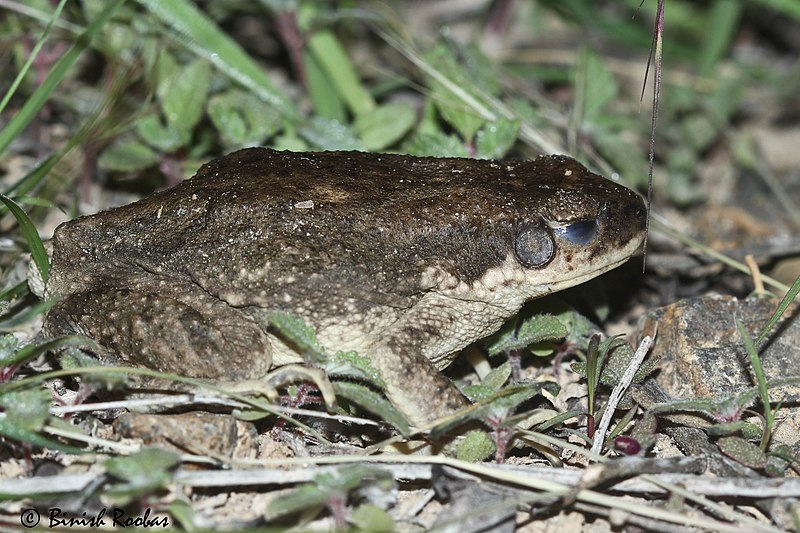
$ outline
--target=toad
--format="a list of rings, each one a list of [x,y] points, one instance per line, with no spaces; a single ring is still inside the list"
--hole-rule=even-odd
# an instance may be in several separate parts
[[[253,148],[240,150],[204,165],[192,179],[132,204],[61,224],[54,236],[51,274],[46,287],[46,297],[61,300],[45,315],[46,334],[83,334],[95,340],[111,361],[215,381],[258,379],[275,366],[301,361],[298,355],[269,329],[269,316],[279,310],[302,318],[316,330],[320,345],[330,350],[354,350],[369,359],[385,383],[385,395],[415,425],[425,425],[468,403],[442,371],[466,345],[493,333],[528,300],[577,285],[625,262],[642,243],[645,229],[645,206],[637,194],[589,171],[573,159],[547,155],[531,161],[497,161],[346,152],[295,153]]]

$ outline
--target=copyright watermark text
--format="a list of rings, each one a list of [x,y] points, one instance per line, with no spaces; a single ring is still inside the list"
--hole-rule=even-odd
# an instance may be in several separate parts
[[[73,513],[68,513],[57,507],[52,507],[43,512],[33,508],[24,509],[20,514],[20,523],[27,528],[33,528],[40,524],[49,528],[62,527],[98,527],[107,526],[123,528],[166,528],[170,526],[169,517],[162,515],[154,515],[149,507],[139,514],[131,514],[121,508],[103,508],[94,514],[84,510],[80,515]]]

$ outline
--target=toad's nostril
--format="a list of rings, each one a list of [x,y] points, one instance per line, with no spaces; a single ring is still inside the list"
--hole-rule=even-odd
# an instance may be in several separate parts
[[[625,206],[624,211],[625,216],[637,220],[644,221],[646,214],[646,210],[644,205],[642,201],[638,198]]]

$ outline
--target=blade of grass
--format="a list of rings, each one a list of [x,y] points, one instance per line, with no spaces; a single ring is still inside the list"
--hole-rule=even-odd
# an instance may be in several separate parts
[[[4,195],[0,194],[0,199],[15,217],[31,254],[33,260],[43,280],[46,284],[49,272],[49,263],[47,255],[37,230],[35,226],[22,208],[10,198]]]
[[[722,263],[746,274],[750,275],[751,271],[747,266],[683,234],[670,226],[666,219],[654,213],[651,215],[653,228],[663,233],[672,237],[688,246],[697,250]],[[762,275],[762,280],[767,284],[781,291],[790,291],[790,288],[784,284],[768,276]],[[797,292],[793,292],[792,300],[797,296]]]
[[[736,0],[716,0],[708,14],[708,19],[714,23],[708,25],[708,31],[705,35],[697,64],[699,74],[706,76],[713,76],[719,61],[729,50],[731,42],[739,30],[741,15],[744,5]]]
[[[96,19],[91,23],[70,48],[53,66],[45,79],[27,100],[19,111],[0,132],[0,156],[4,153],[10,144],[33,119],[58,85],[66,76],[69,70],[84,50],[90,45],[92,40],[117,9],[126,0],[115,0],[109,3]]]
[[[316,113],[323,117],[341,122],[346,122],[346,114],[344,105],[337,91],[331,91],[328,82],[326,75],[313,55],[304,50],[303,57],[303,63],[307,81],[308,91],[313,107]]]
[[[102,100],[98,101],[91,115],[87,117],[81,126],[57,152],[46,157],[24,176],[15,182],[5,190],[4,194],[15,198],[18,202],[23,203],[23,197],[36,188],[49,176],[51,171],[65,155],[69,153],[76,147],[85,145],[87,141],[98,140],[96,136],[98,132],[104,132],[106,136],[110,137],[118,133],[127,120],[115,120],[113,112],[116,103],[122,101],[122,95],[127,88],[126,74],[130,72],[130,68],[118,71],[109,85],[109,90],[105,92]],[[5,205],[0,204],[0,215],[4,215],[6,211]]]
[[[47,312],[48,309],[57,303],[56,299],[47,301],[41,301],[31,306],[26,307],[23,311],[5,320],[0,321],[0,332],[11,332],[18,331],[22,324],[25,324],[34,318]]]
[[[67,0],[61,0],[42,34],[37,41],[30,55],[12,83],[9,89],[0,103],[0,113],[1,115],[11,98],[16,91],[22,81],[27,74],[47,39],[54,24],[58,19],[65,5]]]
[[[340,95],[354,115],[358,116],[374,109],[375,103],[372,97],[360,81],[352,64],[345,51],[331,31],[324,30],[316,32],[309,38],[307,46],[311,54],[313,54],[319,65],[326,73]]]
[[[76,336],[61,337],[39,344],[29,344],[19,349],[12,355],[6,358],[0,360],[0,367],[10,366],[15,364],[19,364],[36,357],[43,353],[50,351],[55,351],[72,346],[77,347],[95,347],[94,341],[86,337]],[[0,392],[6,392],[10,389],[6,387],[0,387]]]
[[[752,338],[748,333],[741,321],[737,318],[735,322],[741,338],[749,357],[758,388],[759,395],[764,411],[764,419],[769,422],[775,418],[770,404],[769,393],[765,374],[757,351]],[[762,450],[766,448],[767,441],[762,439]],[[770,434],[769,427],[765,431],[765,435]]]
[[[291,101],[280,92],[267,77],[262,68],[255,63],[237,43],[221,30],[215,23],[196,8],[192,3],[185,0],[138,0],[141,4],[181,36],[180,41],[196,54],[207,59],[225,74],[251,91],[264,101],[276,107],[287,119],[298,121],[302,117]]]
[[[8,439],[44,449],[54,450],[77,455],[87,453],[87,451],[71,446],[62,444],[56,441],[40,435],[38,433],[14,426],[4,419],[0,419],[0,434]]]
[[[34,168],[7,189],[4,194],[8,196],[12,195],[19,196],[26,194],[35,188],[44,178],[60,159],[60,156],[51,155],[42,161]],[[0,206],[0,216],[6,212],[2,205]]]
[[[28,292],[28,287],[26,281],[21,281],[15,285],[8,287],[0,292],[0,302],[5,303],[21,297]]]
[[[768,322],[759,334],[755,341],[755,345],[760,345],[770,332],[786,310],[800,292],[800,277],[798,277],[789,289]]]
[[[662,78],[663,44],[663,36],[665,15],[664,14],[664,0],[658,0],[658,4],[653,32],[652,43],[647,63],[642,90],[641,99],[643,100],[649,71],[652,61],[654,65],[653,92],[652,103],[651,124],[648,163],[648,188],[646,202],[647,215],[643,247],[645,259],[642,264],[643,272],[646,267],[646,257],[647,243],[652,217],[651,213],[653,186],[654,157],[658,116]]]
[[[776,201],[782,206],[787,215],[791,218],[795,225],[800,226],[800,205],[795,199],[793,195],[789,193],[784,185],[767,162],[763,153],[763,151],[759,151],[753,161],[753,167],[758,175],[768,187]]]
[[[51,10],[44,11],[32,6],[28,5],[12,0],[0,0],[0,7],[7,10],[44,23],[48,23],[52,17]],[[59,19],[55,21],[55,26],[66,31],[77,35],[81,33],[84,28],[68,21]]]

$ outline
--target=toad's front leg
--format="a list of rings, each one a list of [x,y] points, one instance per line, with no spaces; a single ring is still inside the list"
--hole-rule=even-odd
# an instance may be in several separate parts
[[[385,382],[385,392],[394,405],[416,426],[425,426],[469,405],[467,400],[440,370],[448,365],[463,347],[494,332],[503,323],[503,317],[498,309],[481,302],[456,299],[432,293],[424,297],[398,321],[382,332],[366,354]]]

